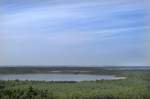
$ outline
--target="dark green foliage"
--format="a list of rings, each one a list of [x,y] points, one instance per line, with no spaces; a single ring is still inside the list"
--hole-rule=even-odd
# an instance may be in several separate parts
[[[50,81],[52,82],[40,81],[21,81],[17,80],[13,81],[0,81],[0,99],[150,99],[150,72],[146,71],[125,71],[121,73],[123,74],[122,75],[127,77],[127,79],[117,80],[100,80],[92,81],[72,82],[56,82]]]
[[[0,89],[4,89],[6,87],[4,85],[0,85]]]

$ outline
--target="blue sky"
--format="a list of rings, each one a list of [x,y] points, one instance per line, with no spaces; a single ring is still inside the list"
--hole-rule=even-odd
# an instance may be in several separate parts
[[[0,37],[1,46],[0,53],[0,65],[145,65],[145,46],[144,48],[145,40],[145,36],[149,27],[147,21],[149,16],[148,11],[148,0],[84,0],[1,0],[1,22],[0,26],[2,27]]]

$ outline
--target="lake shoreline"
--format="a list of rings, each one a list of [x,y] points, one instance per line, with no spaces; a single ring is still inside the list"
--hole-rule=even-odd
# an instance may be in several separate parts
[[[82,74],[0,74],[0,80],[6,80],[4,81],[11,80],[16,80],[27,81],[25,80],[32,81],[78,81],[76,82],[85,81],[89,81],[104,80],[118,80],[127,78],[125,77],[118,77],[114,75],[98,75]]]
[[[82,81],[78,82],[72,81],[22,81],[18,80],[2,81],[0,79],[0,99],[30,99],[28,94],[32,95],[32,99],[150,99],[150,93],[149,95],[150,89],[150,71],[140,71],[134,70],[136,71],[126,71],[122,72],[122,75],[124,75],[124,77],[128,77],[126,79],[114,80],[106,80],[86,81]],[[32,94],[35,93],[37,94]]]

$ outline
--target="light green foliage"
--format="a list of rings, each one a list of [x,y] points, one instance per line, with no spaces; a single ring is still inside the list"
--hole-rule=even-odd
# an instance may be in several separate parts
[[[117,80],[112,80],[108,81],[104,80],[88,81],[76,82],[56,82],[36,81],[17,81],[19,80],[13,81],[0,81],[0,99],[150,99],[150,72],[138,71],[127,71],[123,73],[124,74],[122,75],[127,77],[127,79]]]

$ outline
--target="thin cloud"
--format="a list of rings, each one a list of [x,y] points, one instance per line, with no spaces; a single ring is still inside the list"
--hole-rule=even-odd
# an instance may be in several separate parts
[[[37,0],[27,0],[23,1],[13,0],[2,0],[1,7],[5,10],[1,12],[4,18],[4,19],[1,23],[3,27],[3,34],[0,39],[8,43],[6,48],[11,50],[1,51],[0,49],[0,53],[3,53],[3,56],[0,56],[0,58],[6,57],[9,58],[0,64],[57,64],[96,64],[111,64],[115,65],[123,63],[124,64],[132,63],[131,61],[135,62],[141,60],[143,62],[144,56],[143,58],[144,48],[141,46],[144,44],[143,39],[143,33],[150,27],[147,23],[148,13],[147,4],[148,0],[128,0],[124,1],[120,0],[112,0],[108,1],[104,0],[95,0],[91,1],[83,0],[84,1],[78,0],[43,0],[45,1]],[[39,56],[43,56],[43,59],[39,58]],[[59,48],[62,51],[58,51]],[[53,58],[49,57],[53,56]]]

